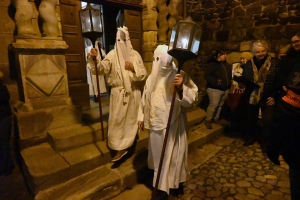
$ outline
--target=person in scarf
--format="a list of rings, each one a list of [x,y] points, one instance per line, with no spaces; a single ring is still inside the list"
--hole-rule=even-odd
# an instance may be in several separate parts
[[[289,172],[291,196],[292,200],[300,200],[300,136],[299,132],[300,128],[300,59],[300,32],[297,32],[291,39],[292,47],[287,52],[286,56],[282,57],[279,63],[279,69],[275,77],[275,84],[280,94],[281,94],[276,102],[274,118],[271,125],[272,134],[269,136],[267,144],[267,155],[272,162],[278,165],[280,164],[279,157],[280,152],[285,161],[289,166]]]
[[[270,125],[273,115],[274,106],[275,102],[274,98],[276,91],[275,93],[274,81],[277,64],[277,59],[273,58],[267,53],[268,49],[268,45],[264,40],[259,40],[253,43],[252,49],[254,56],[251,60],[247,61],[243,68],[242,76],[254,84],[250,85],[246,82],[246,87],[245,94],[248,102],[247,105],[247,128],[245,138],[244,146],[251,145],[257,141],[258,141],[260,145],[263,152],[267,151],[266,150],[266,139],[269,133],[269,129]],[[259,114],[261,110],[261,117],[262,127],[261,132],[258,125],[259,119]],[[251,86],[256,84],[256,87]]]
[[[141,98],[140,82],[146,79],[147,73],[140,54],[132,48],[127,27],[118,27],[116,41],[114,49],[110,51],[102,61],[101,61],[95,48],[91,49],[89,60],[93,75],[95,72],[95,67],[92,63],[93,59],[97,59],[97,67],[99,71],[99,74],[107,74],[107,83],[111,86],[110,99],[110,104],[108,126],[108,146],[116,152],[112,159],[113,162],[120,160],[127,152],[127,149],[133,144],[138,130],[137,123],[137,113]]]
[[[150,169],[154,169],[154,173],[153,186],[155,186],[163,144],[167,126],[174,88],[175,87],[177,91],[173,109],[171,122],[167,141],[161,173],[158,186],[158,194],[155,199],[166,199],[171,189],[178,189],[181,183],[186,181],[187,171],[187,152],[188,146],[186,129],[185,125],[186,119],[186,114],[185,109],[193,105],[197,101],[198,89],[194,82],[182,71],[178,75],[176,66],[172,61],[172,57],[167,53],[168,47],[167,45],[159,45],[154,52],[154,59],[152,67],[152,71],[146,82],[142,98],[139,109],[138,118],[138,127],[141,129],[145,128],[150,129],[149,140],[148,165]]]

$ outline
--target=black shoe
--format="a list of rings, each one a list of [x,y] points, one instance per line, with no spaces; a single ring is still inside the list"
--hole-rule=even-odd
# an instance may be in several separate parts
[[[246,140],[243,144],[243,146],[249,146],[255,143],[256,141],[256,139],[249,139],[251,140]]]
[[[155,196],[154,200],[168,200],[168,195],[165,191],[157,190],[156,196]]]
[[[205,125],[207,129],[212,129],[212,122],[207,120],[205,120]]]

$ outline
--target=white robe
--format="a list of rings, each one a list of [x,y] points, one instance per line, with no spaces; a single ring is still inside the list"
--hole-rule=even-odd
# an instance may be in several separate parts
[[[96,75],[93,74],[92,70],[94,67],[94,61],[90,58],[88,58],[87,63],[87,78],[89,86],[89,94],[92,95],[98,95],[97,86],[97,80]],[[99,89],[101,94],[107,92],[106,84],[105,83],[105,79],[104,75],[98,75]],[[93,46],[90,46],[86,48],[86,57],[90,51],[92,47]],[[101,51],[104,58],[106,55],[105,51],[102,48]],[[99,52],[98,43],[97,41],[96,43],[96,48],[98,52]],[[100,52],[97,56],[99,60],[100,58]]]
[[[178,188],[180,183],[186,181],[187,169],[187,159],[188,145],[185,125],[186,121],[186,117],[185,108],[192,106],[197,99],[198,89],[192,80],[181,70],[181,74],[183,77],[183,96],[180,100],[178,93],[175,100],[171,123],[169,131],[159,183],[158,188],[160,190],[166,191],[168,194],[170,188]],[[173,84],[174,76],[176,75],[177,69],[173,67],[166,75],[163,81],[161,80],[151,80],[156,78],[151,76],[147,79],[139,109],[138,120],[140,121],[144,121],[145,127],[150,129],[149,142],[148,165],[150,169],[154,169],[154,173],[153,188],[155,185],[161,154],[170,108],[174,85]],[[152,91],[150,95],[147,91],[148,90]],[[153,89],[153,83],[157,82]]]
[[[123,150],[129,147],[133,144],[138,129],[137,122],[137,117],[138,109],[141,98],[140,82],[146,78],[147,73],[145,68],[141,57],[138,52],[134,50],[130,57],[130,59],[133,64],[135,73],[124,69],[120,65],[118,61],[117,56],[115,49],[110,51],[107,55],[102,61],[98,60],[97,62],[97,66],[100,74],[107,74],[107,83],[111,86],[110,103],[109,117],[108,124],[108,145],[111,149],[118,150]],[[127,86],[129,85],[130,88],[125,89],[125,81]],[[126,76],[126,80],[122,78]],[[92,69],[94,74],[95,69]]]

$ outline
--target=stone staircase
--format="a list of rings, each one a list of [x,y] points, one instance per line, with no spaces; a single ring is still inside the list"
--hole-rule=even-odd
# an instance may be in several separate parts
[[[73,199],[107,199],[118,194],[127,187],[136,184],[147,172],[147,159],[148,131],[140,131],[138,135],[138,139],[132,148],[121,165],[117,163],[111,163],[111,156],[105,141],[102,141],[97,105],[89,111],[82,114],[85,118],[82,124],[76,124],[65,127],[53,129],[47,132],[47,141],[39,145],[26,148],[21,151],[24,164],[23,168],[28,182],[31,189],[35,195],[35,199],[40,200],[56,199],[60,200]],[[202,109],[195,108],[187,112],[189,132],[188,136],[189,140],[189,151],[193,150],[197,147],[203,145],[214,137],[222,132],[222,127],[216,125],[209,131],[199,123],[205,118],[206,114]],[[103,108],[105,119],[107,119],[108,108],[108,104],[104,104]],[[104,120],[104,127],[107,131],[107,124]]]

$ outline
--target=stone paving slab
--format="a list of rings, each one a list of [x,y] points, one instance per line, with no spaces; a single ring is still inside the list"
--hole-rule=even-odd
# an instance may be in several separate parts
[[[222,135],[203,146],[196,149],[188,154],[188,167],[189,173],[187,181],[184,185],[184,195],[177,197],[169,196],[168,200],[252,200],[256,199],[261,200],[291,200],[290,194],[288,172],[288,166],[280,156],[281,165],[277,166],[271,163],[261,151],[259,146],[256,142],[254,145],[246,147],[242,146],[243,140]],[[151,200],[151,189],[153,188],[145,183],[141,183],[112,198],[112,200]]]
[[[281,166],[277,166],[271,163],[266,156],[262,153],[258,144],[256,142],[254,145],[245,147],[242,140],[238,139],[229,145],[224,147],[213,157],[203,164],[191,171],[188,181],[185,184],[184,195],[176,199],[185,200],[215,200],[219,199],[230,200],[240,199],[238,200],[259,199],[273,200],[276,199],[286,200],[290,199],[288,172],[288,167],[280,157]]]

